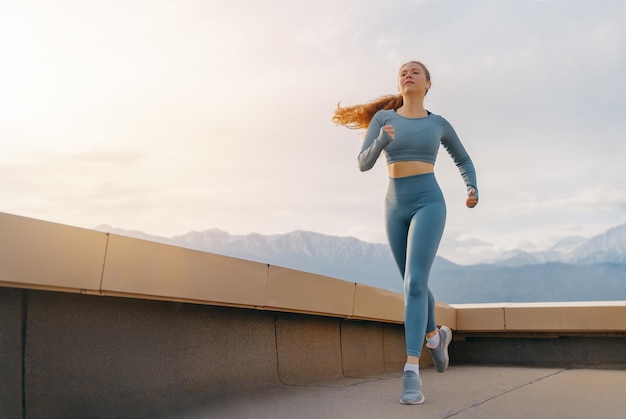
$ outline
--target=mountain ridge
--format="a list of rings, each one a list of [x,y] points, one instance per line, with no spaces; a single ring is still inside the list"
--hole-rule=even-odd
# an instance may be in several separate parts
[[[514,301],[573,301],[626,299],[626,223],[591,238],[566,237],[550,248],[539,252],[516,251],[505,254],[497,261],[470,265],[460,265],[438,256],[433,265],[429,284],[437,299],[450,303],[473,303]],[[232,235],[220,229],[194,231],[168,238],[101,225],[96,230],[209,252],[309,272],[373,286],[402,293],[402,279],[387,245],[365,242],[353,237],[340,237],[299,230],[284,234],[264,235],[256,233],[245,235]]]
[[[527,264],[532,264],[552,262],[559,262],[575,264],[614,263],[626,263],[626,223],[609,229],[588,239],[578,236],[571,236],[563,238],[548,249],[530,252],[519,250],[515,250],[504,253],[490,261],[495,264],[507,266],[521,266]]]

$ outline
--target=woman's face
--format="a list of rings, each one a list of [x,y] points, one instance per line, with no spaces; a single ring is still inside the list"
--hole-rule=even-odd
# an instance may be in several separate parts
[[[426,70],[420,64],[411,62],[401,66],[398,76],[398,88],[401,94],[405,94],[415,92],[425,94],[430,87],[430,82],[427,78]]]

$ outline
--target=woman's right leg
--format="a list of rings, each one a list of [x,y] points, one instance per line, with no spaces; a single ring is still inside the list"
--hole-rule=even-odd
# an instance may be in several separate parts
[[[426,330],[430,327],[436,331],[434,315],[434,299],[428,287],[428,276],[441,236],[445,222],[445,203],[433,175],[420,175],[411,178],[391,179],[385,203],[387,236],[392,253],[404,281],[405,289],[405,334],[407,349],[407,360],[403,377],[403,392],[400,403],[409,404],[418,404],[424,402],[419,375],[419,360]]]

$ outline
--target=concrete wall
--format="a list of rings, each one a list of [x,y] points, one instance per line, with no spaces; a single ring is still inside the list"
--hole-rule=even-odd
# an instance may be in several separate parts
[[[568,368],[607,368],[626,369],[626,333],[619,332],[603,333],[596,332],[590,333],[568,332],[550,333],[503,333],[457,332],[454,344],[450,346],[450,356],[454,363],[461,364],[511,365]]]
[[[457,330],[455,334],[455,342],[450,349],[450,358],[459,363],[544,366],[569,368],[576,367],[609,367],[626,368],[626,301],[595,301],[590,302],[518,303],[464,304],[455,305]]]
[[[397,323],[403,323],[404,309],[402,294],[356,283],[275,266],[148,241],[0,213],[0,286],[54,290],[79,293],[153,299],[292,312]],[[439,305],[438,311],[446,309]]]
[[[27,292],[19,289],[12,289],[0,287],[0,417],[17,418],[22,418],[22,365],[23,337],[24,305],[23,299]]]
[[[347,376],[368,376],[400,370],[404,362],[404,338],[402,325],[360,321],[329,317],[205,305],[0,287],[0,357],[0,417],[20,418],[93,417],[172,417],[191,408],[210,404],[212,400],[238,394],[260,392],[279,385],[301,385]],[[22,362],[24,367],[22,386]]]
[[[258,392],[280,385],[302,385],[344,377],[360,377],[400,371],[404,362],[403,299],[401,294],[304,272],[0,213],[0,418],[89,417],[174,417],[185,409],[244,392]],[[626,366],[626,302],[458,305],[436,304],[436,319],[456,331],[450,350],[452,363],[467,362],[531,365],[575,365]],[[427,351],[423,351],[421,367],[433,365]]]

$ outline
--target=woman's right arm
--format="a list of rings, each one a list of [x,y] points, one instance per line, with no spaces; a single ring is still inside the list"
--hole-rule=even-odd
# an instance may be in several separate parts
[[[358,156],[358,166],[361,171],[366,171],[371,169],[384,149],[386,147],[392,142],[393,138],[384,128],[377,115],[372,118],[365,136],[361,150]]]

